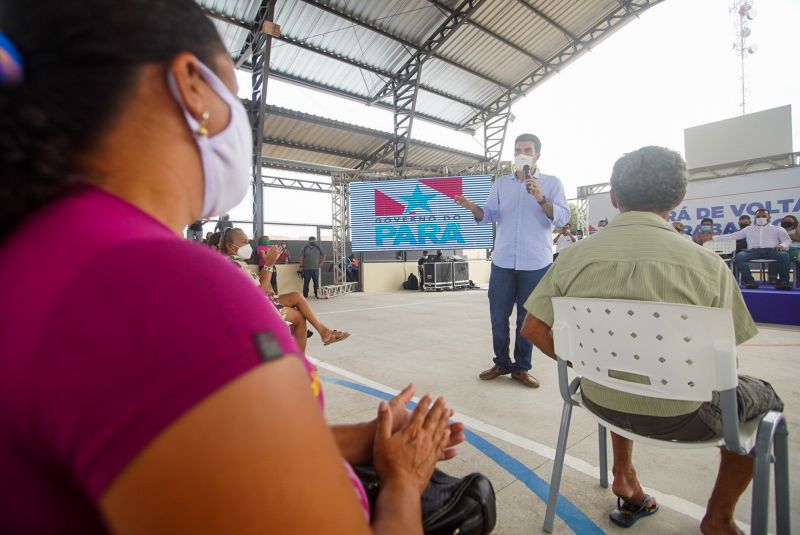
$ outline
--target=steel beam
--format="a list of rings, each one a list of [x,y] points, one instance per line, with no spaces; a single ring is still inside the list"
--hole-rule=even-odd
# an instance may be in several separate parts
[[[421,45],[413,43],[382,29],[372,25],[368,22],[359,19],[349,14],[329,6],[317,0],[301,0],[303,2],[339,17],[355,25],[359,25],[387,38],[404,45],[413,54],[419,49]],[[449,59],[435,52],[430,55],[437,59],[496,85],[507,90],[511,87],[490,77],[490,76],[483,74],[453,60]]]
[[[252,69],[251,73],[252,91],[252,97],[250,109],[253,140],[252,182],[253,194],[253,239],[257,242],[262,238],[264,215],[263,210],[262,151],[264,124],[266,112],[266,101],[272,38],[263,31],[264,22],[274,20],[274,11],[276,0],[262,0],[257,13],[248,38],[252,52]]]
[[[530,59],[540,64],[544,63],[544,60],[533,54],[528,50],[523,47],[500,35],[487,27],[469,18],[466,22],[477,29],[519,52],[525,55]],[[447,13],[452,13],[454,9],[439,0],[427,0],[431,3]]]
[[[496,175],[500,164],[505,137],[510,116],[510,107],[506,109],[485,121],[484,124],[484,146],[485,156],[491,166],[495,168],[492,174]]]
[[[368,98],[360,94],[344,90],[322,83],[309,80],[273,69],[270,74],[271,77],[283,80],[291,83],[327,93],[367,105],[372,105],[379,108],[394,112],[394,108],[392,104],[381,102],[373,102]],[[464,128],[459,124],[426,114],[417,112],[416,117],[441,126],[444,126],[450,129],[462,131],[472,134],[476,131],[472,128]]]
[[[559,24],[553,19],[531,4],[526,0],[516,0],[521,4],[527,8],[535,14],[540,18],[544,20],[549,24],[563,33],[566,37],[572,41],[578,40],[577,38],[565,28]]]
[[[446,18],[433,33],[417,50],[412,56],[398,71],[394,80],[387,82],[377,94],[373,96],[373,103],[389,94],[393,96],[394,114],[394,138],[393,142],[394,164],[396,168],[402,169],[406,167],[409,143],[416,107],[417,98],[423,65],[456,31],[470,16],[484,0],[463,0],[456,9],[452,10]]]
[[[328,193],[332,192],[330,183],[300,179],[296,179],[281,177],[263,176],[263,184],[265,188],[284,189]]]
[[[265,137],[263,141],[265,145],[271,145],[295,149],[341,157],[353,160],[360,161],[367,157],[363,154],[353,153],[339,150],[334,148],[315,145],[310,145],[291,141],[284,139]]]
[[[329,58],[372,73],[384,79],[385,82],[390,83],[395,78],[395,74],[377,67],[336,53],[288,36],[282,35],[274,38],[288,44]],[[434,87],[420,83],[420,89],[471,108],[477,111],[482,107],[479,103],[473,102],[451,94]]]
[[[463,128],[475,128],[482,123],[506,109],[514,102],[525,95],[535,87],[570,63],[597,43],[634,17],[638,16],[649,8],[662,2],[664,0],[623,0],[620,6],[571,42],[543,64],[539,66],[514,86],[462,124]]]

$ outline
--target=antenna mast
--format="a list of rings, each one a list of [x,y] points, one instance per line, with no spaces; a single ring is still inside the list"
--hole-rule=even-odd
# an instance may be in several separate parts
[[[736,40],[733,44],[733,48],[736,52],[740,59],[741,100],[740,105],[742,109],[742,114],[746,114],[747,96],[747,91],[745,61],[746,57],[757,52],[758,48],[756,44],[752,44],[748,45],[747,39],[751,34],[751,30],[748,24],[756,17],[756,12],[753,6],[753,0],[735,0],[731,6],[730,11],[735,17]]]

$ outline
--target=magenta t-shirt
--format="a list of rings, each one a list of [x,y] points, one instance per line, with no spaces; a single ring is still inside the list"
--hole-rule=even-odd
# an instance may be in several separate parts
[[[98,511],[98,500],[120,471],[156,436],[189,409],[212,393],[262,363],[264,332],[273,352],[298,353],[289,332],[274,308],[240,270],[227,259],[201,245],[182,239],[140,209],[98,189],[88,187],[33,214],[0,247],[0,279],[3,313],[0,334],[0,533],[94,534],[106,532]]]

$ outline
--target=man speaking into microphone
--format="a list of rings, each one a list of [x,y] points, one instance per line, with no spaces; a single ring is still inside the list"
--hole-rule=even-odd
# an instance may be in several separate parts
[[[529,372],[532,366],[532,344],[519,333],[526,315],[524,303],[552,263],[551,237],[553,226],[560,227],[570,221],[570,213],[561,181],[555,176],[542,174],[537,167],[542,143],[534,134],[522,134],[515,139],[515,173],[496,178],[485,205],[481,207],[462,196],[454,197],[457,204],[471,211],[479,224],[497,223],[488,294],[494,353],[493,366],[479,374],[480,379],[488,381],[507,374],[528,387],[536,388],[540,384]],[[510,357],[510,339],[509,320],[515,303],[517,308],[513,363]]]

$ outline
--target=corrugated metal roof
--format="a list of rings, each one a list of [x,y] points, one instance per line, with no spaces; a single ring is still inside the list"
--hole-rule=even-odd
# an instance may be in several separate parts
[[[271,159],[291,160],[341,168],[354,168],[362,161],[367,159],[386,143],[392,141],[393,133],[367,128],[275,106],[268,106],[264,132],[264,144],[262,155]],[[408,167],[433,167],[445,165],[475,165],[485,160],[482,155],[412,139],[408,152]],[[391,155],[374,165],[372,169],[384,169],[393,167],[393,161]]]
[[[624,15],[597,40],[603,38],[625,23],[633,12],[639,12],[662,0],[483,0],[471,13],[467,20],[457,26],[422,65],[416,109],[420,120],[430,120],[452,128],[474,128],[485,114],[503,98],[518,99],[534,86],[530,81],[536,73],[550,74],[562,66],[565,60],[580,54],[562,54],[581,39],[584,34],[616,11]],[[453,11],[463,4],[464,0],[277,0],[274,19],[281,27],[282,39],[272,39],[270,67],[276,77],[364,102],[376,101],[384,107],[392,101],[386,94],[387,84],[438,31]],[[196,0],[212,18],[232,56],[246,64],[247,56],[239,58],[263,0]],[[432,156],[418,150],[419,158]],[[541,65],[555,62],[545,70]],[[282,136],[294,133],[281,131]]]

